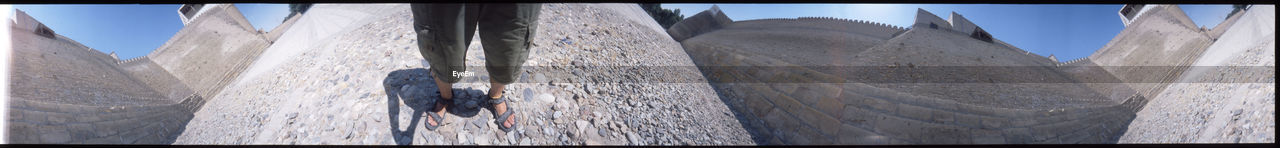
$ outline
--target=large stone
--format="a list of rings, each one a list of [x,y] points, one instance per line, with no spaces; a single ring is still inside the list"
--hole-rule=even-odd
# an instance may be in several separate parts
[[[552,95],[547,93],[542,93],[544,94],[540,94],[535,97],[535,100],[540,101],[546,103],[555,103],[557,98]]]

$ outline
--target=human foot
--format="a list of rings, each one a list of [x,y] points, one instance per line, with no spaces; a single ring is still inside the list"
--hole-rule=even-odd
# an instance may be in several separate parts
[[[436,101],[435,106],[432,111],[427,113],[427,119],[424,125],[428,130],[434,130],[441,125],[444,119],[444,113],[446,112],[446,108],[448,104],[452,104],[452,98],[446,98],[441,95]]]
[[[431,75],[437,85],[438,90],[436,94],[440,94],[436,100],[435,106],[431,112],[427,113],[427,120],[424,124],[429,130],[433,130],[440,126],[443,120],[443,117],[446,110],[447,105],[452,104],[453,100],[452,101],[453,95],[452,90],[451,83],[446,83],[442,81],[434,72],[431,72]]]
[[[500,97],[496,98],[491,98],[490,103],[494,105],[495,123],[499,125],[499,129],[505,132],[509,132],[516,127],[516,116],[514,116],[514,112],[507,106],[506,101],[506,97]]]

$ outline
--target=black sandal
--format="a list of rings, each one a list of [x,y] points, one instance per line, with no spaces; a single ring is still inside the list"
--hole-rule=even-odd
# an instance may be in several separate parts
[[[429,130],[433,131],[438,128],[438,127],[443,125],[443,121],[444,119],[442,115],[439,115],[440,111],[444,111],[443,110],[439,110],[435,108],[434,107],[439,106],[447,106],[453,104],[454,99],[444,99],[438,96],[437,95],[437,99],[435,102],[435,106],[433,106],[433,112],[432,110],[427,113],[429,117],[437,123],[434,127],[428,122],[424,122],[424,126]],[[436,94],[439,94],[438,90]]]
[[[505,132],[509,132],[518,127],[519,116],[509,119],[512,121],[512,125],[509,127],[503,126],[504,122],[508,120],[509,116],[512,116],[515,110],[510,104],[506,104],[506,112],[500,114],[495,117],[497,117],[494,121],[499,129]],[[504,103],[508,97],[504,96],[500,98],[496,99],[490,98],[489,102],[493,107],[496,115],[496,105]],[[503,119],[501,120],[495,120],[497,119]]]

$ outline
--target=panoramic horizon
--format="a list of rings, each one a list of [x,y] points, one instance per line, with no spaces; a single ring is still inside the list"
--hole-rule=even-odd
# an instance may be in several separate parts
[[[953,12],[959,13],[991,33],[995,38],[1003,40],[1014,46],[1042,56],[1054,55],[1062,61],[1085,57],[1103,46],[1124,28],[1116,14],[1121,5],[1025,5],[1003,4],[719,4],[732,20],[745,20],[769,18],[830,17],[871,21],[908,28],[915,17],[916,8],[921,8],[945,19]],[[106,53],[116,52],[121,59],[128,59],[146,55],[170,39],[182,26],[176,12],[178,5],[148,5],[126,4],[96,5],[25,5],[13,5],[15,9],[22,10],[46,24],[56,32]],[[235,4],[256,29],[268,31],[280,23],[289,12],[286,4],[239,3]],[[1197,25],[1211,28],[1222,21],[1231,10],[1230,5],[1180,5]],[[668,9],[680,9],[683,16],[688,17],[708,8],[714,4],[661,4]],[[105,26],[119,30],[94,29]],[[121,17],[130,21],[118,21]],[[1037,17],[1029,20],[1019,18]]]
[[[240,4],[124,5],[15,5],[24,13],[9,15],[6,40],[4,83],[0,142],[15,144],[84,144],[237,145],[241,144],[340,145],[907,145],[1229,143],[1261,146],[1275,141],[1275,4],[1199,5],[1138,4],[1116,5],[896,4],[723,4],[715,11],[689,16],[712,4],[546,3],[387,4]]]
[[[958,13],[990,33],[995,38],[1032,53],[1047,57],[1054,54],[1060,62],[1085,57],[1104,46],[1118,34],[1124,27],[1117,13],[1123,5],[1115,4],[1048,4],[1044,5],[1012,4],[661,4],[665,9],[680,9],[681,14],[688,17],[717,5],[727,16],[735,21],[771,18],[830,17],[869,21],[909,28],[914,21],[917,8],[930,12],[945,20],[953,12]],[[1197,25],[1212,28],[1224,20],[1231,9],[1230,5],[1178,4]]]
[[[57,33],[77,41],[91,48],[97,49],[105,53],[115,52],[121,60],[145,56],[172,38],[183,26],[177,12],[180,5],[176,4],[16,4],[8,11],[21,10],[36,19],[42,22]],[[289,12],[287,4],[248,3],[247,4],[237,3],[236,6],[255,29],[269,31],[282,22]],[[114,29],[100,29],[102,28],[116,28]]]

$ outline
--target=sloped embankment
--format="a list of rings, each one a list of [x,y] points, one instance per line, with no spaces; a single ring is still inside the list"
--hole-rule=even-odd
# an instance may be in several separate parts
[[[103,53],[98,52],[60,36],[54,40],[19,31],[15,33],[17,54],[31,55],[15,60],[15,90],[14,99],[10,103],[10,134],[9,141],[13,143],[66,144],[168,144],[173,142],[203,103],[205,97],[214,94],[238,74],[241,69],[265,46],[265,41],[255,32],[249,29],[247,22],[232,5],[210,7],[202,17],[185,27],[160,49],[147,56],[119,61]]]
[[[275,45],[288,45],[292,37],[315,33],[300,30],[321,29],[349,29],[302,48],[297,55],[251,79],[243,80],[224,91],[196,115],[177,143],[206,144],[425,144],[533,145],[567,144],[628,144],[645,145],[668,144],[752,144],[750,137],[699,74],[692,61],[668,35],[653,28],[659,24],[648,18],[632,18],[646,15],[635,4],[544,4],[530,55],[519,82],[507,86],[506,92],[519,116],[521,128],[509,133],[500,132],[495,127],[492,111],[484,108],[470,109],[466,106],[483,106],[481,96],[488,88],[488,75],[483,67],[485,58],[479,40],[475,40],[468,51],[466,64],[473,75],[454,85],[456,104],[451,105],[443,126],[434,131],[424,130],[424,114],[436,96],[436,86],[426,74],[429,68],[419,53],[408,5],[315,5]],[[325,20],[307,20],[313,18],[328,18],[335,16],[366,16],[373,20],[366,23],[352,24],[350,28],[304,28],[308,26],[325,26]]]

